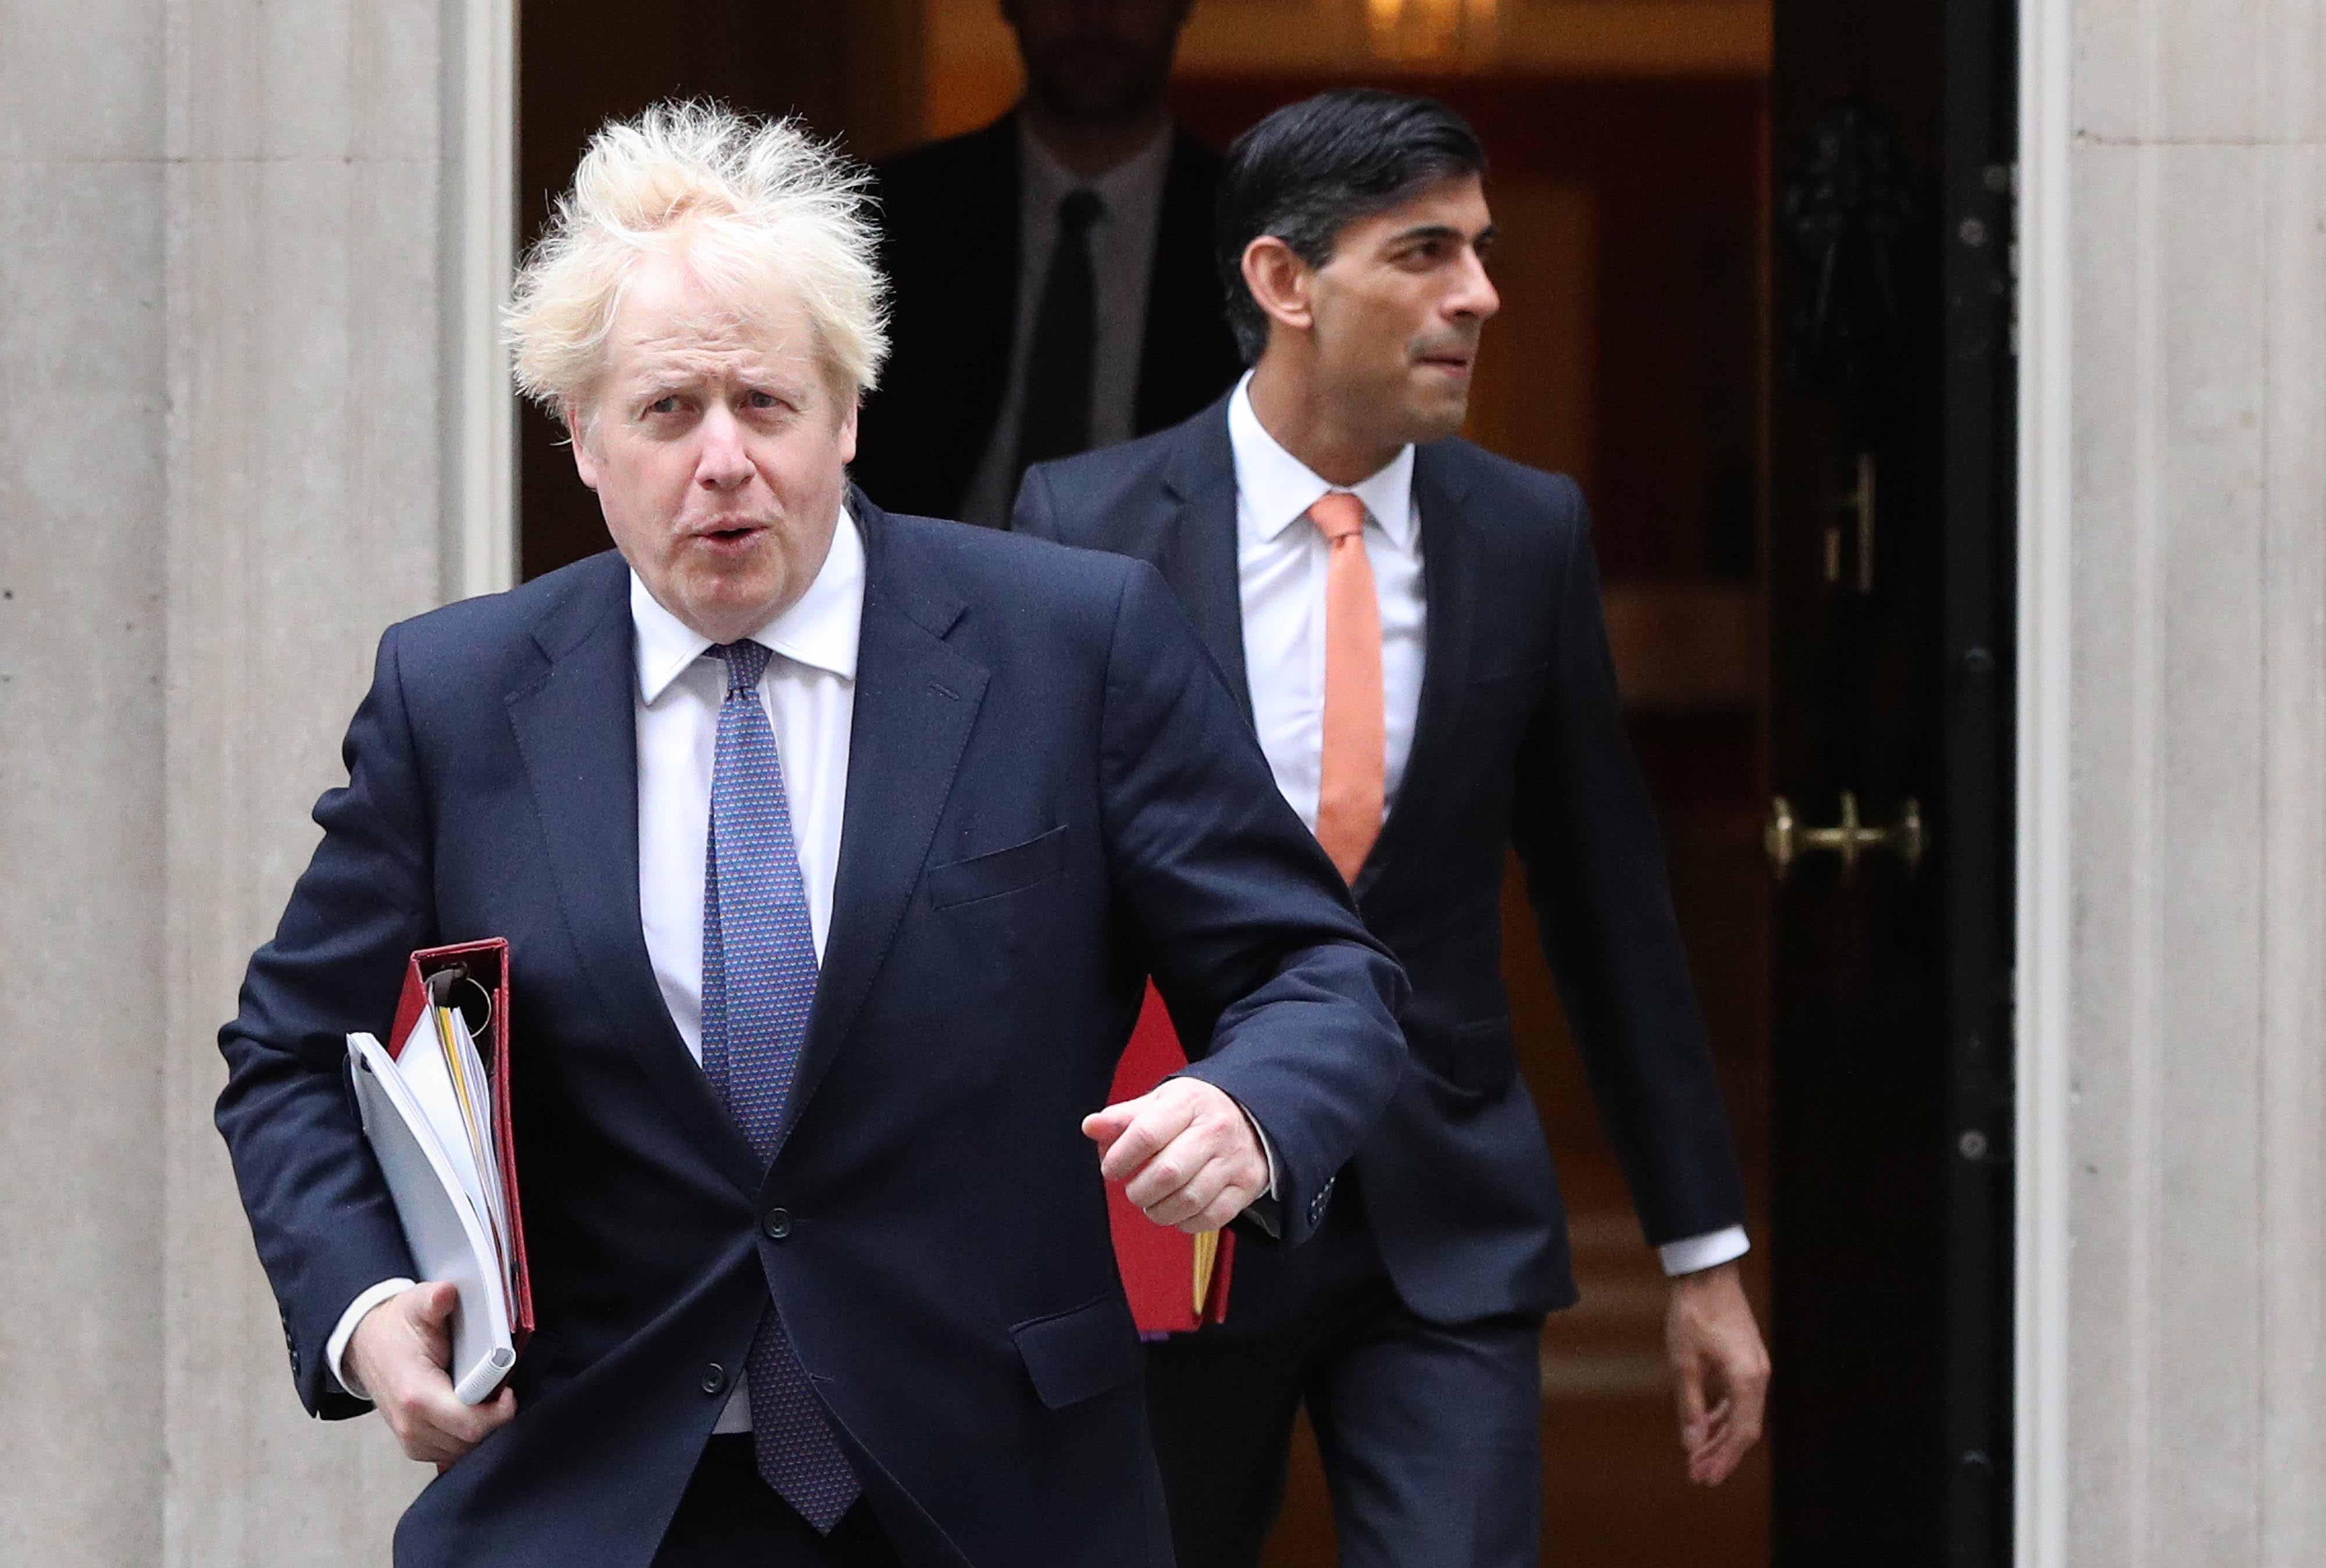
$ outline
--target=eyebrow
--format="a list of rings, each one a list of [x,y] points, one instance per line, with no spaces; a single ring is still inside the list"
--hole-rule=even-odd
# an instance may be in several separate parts
[[[1419,240],[1466,240],[1474,246],[1489,243],[1498,236],[1498,227],[1490,224],[1471,239],[1456,226],[1440,223],[1418,225],[1392,235],[1389,243],[1392,246]]]

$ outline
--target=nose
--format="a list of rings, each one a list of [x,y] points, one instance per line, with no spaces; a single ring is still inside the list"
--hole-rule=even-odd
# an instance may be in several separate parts
[[[1447,303],[1447,314],[1455,316],[1468,316],[1483,321],[1496,314],[1500,306],[1499,295],[1478,252],[1471,249],[1465,252],[1459,279]]]
[[[702,443],[697,468],[696,481],[712,491],[735,488],[748,480],[754,469],[744,444],[742,431],[731,411],[721,404],[712,404],[700,428]]]

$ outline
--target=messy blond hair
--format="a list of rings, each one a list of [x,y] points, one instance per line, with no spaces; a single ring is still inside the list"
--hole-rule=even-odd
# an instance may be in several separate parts
[[[623,297],[642,262],[657,255],[683,256],[690,271],[738,312],[752,317],[786,295],[800,305],[815,332],[827,378],[850,404],[874,386],[888,349],[886,285],[877,266],[865,170],[791,119],[770,121],[741,116],[714,102],[658,104],[633,120],[609,122],[593,135],[549,227],[520,266],[505,320],[517,387],[556,418],[586,412],[606,367],[607,339]]]

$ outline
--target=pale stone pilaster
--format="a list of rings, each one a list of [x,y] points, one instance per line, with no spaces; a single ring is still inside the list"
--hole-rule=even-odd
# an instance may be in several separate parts
[[[167,461],[166,1029],[162,1078],[166,1221],[164,1562],[188,1568],[384,1563],[394,1520],[423,1478],[377,1420],[319,1425],[303,1415],[209,1109],[224,1074],[211,1044],[251,949],[266,936],[315,838],[305,813],[320,791],[342,780],[336,744],[367,682],[377,633],[462,580],[449,500],[459,494],[458,372],[446,352],[458,253],[445,94],[457,79],[461,5],[382,5],[365,0],[174,0],[167,8]]]
[[[163,591],[162,54],[155,3],[56,8],[0,2],[0,1562],[144,1563],[157,1559],[161,1526],[163,1174],[161,1146]]]
[[[2200,1563],[2292,1568],[2326,1556],[2326,5],[2308,0],[2188,7],[2153,0],[2075,0],[2064,254],[2031,256],[2070,272],[2069,429],[2066,812],[2029,827],[2065,832],[2065,993],[2058,1038],[2039,1008],[2022,1025],[2033,1051],[2065,1051],[2064,1150],[2027,1149],[2062,1175],[2061,1440],[2021,1445],[2025,1461],[2063,1463],[2052,1539],[2023,1539],[2021,1561],[2144,1568]]]

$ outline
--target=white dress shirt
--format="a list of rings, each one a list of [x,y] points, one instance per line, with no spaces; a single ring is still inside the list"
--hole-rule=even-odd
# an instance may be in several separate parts
[[[1288,451],[1262,425],[1250,401],[1248,372],[1231,397],[1228,420],[1237,495],[1237,552],[1244,649],[1255,727],[1279,791],[1314,831],[1320,793],[1326,636],[1325,592],[1331,545],[1305,515],[1321,496],[1336,489]],[[1363,539],[1374,576],[1382,625],[1387,805],[1394,804],[1410,754],[1423,678],[1428,610],[1423,567],[1425,544],[1412,499],[1413,449],[1408,445],[1378,472],[1348,488],[1366,507]],[[1667,1275],[1691,1273],[1733,1259],[1748,1250],[1747,1234],[1738,1226],[1666,1244],[1658,1250]]]
[[[719,712],[726,689],[725,664],[710,651],[711,642],[662,607],[633,572],[629,599],[636,636],[639,913],[649,958],[662,997],[691,1053],[701,1062],[702,942],[706,851]],[[842,826],[865,571],[863,543],[852,520],[842,512],[823,566],[799,600],[749,636],[772,651],[758,689],[773,727],[819,962],[828,937]],[[392,1278],[362,1294],[348,1308],[327,1344],[327,1363],[343,1387],[362,1396],[343,1368],[345,1347],[365,1312],[414,1283]],[[740,1376],[714,1430],[723,1433],[750,1430],[747,1378]]]
[[[1060,202],[1077,189],[1095,191],[1103,208],[1088,234],[1096,297],[1090,431],[1093,447],[1120,442],[1132,434],[1157,231],[1174,134],[1168,124],[1130,159],[1094,179],[1080,176],[1059,162],[1028,129],[1022,113],[1017,119],[1021,170],[1017,302],[1008,376],[991,440],[965,494],[962,520],[993,527],[1006,524],[1015,496],[1016,471],[1027,368],[1039,300],[1058,240]]]

